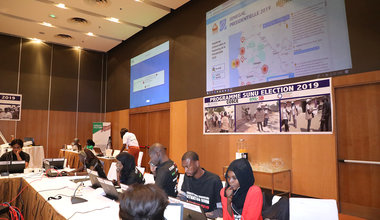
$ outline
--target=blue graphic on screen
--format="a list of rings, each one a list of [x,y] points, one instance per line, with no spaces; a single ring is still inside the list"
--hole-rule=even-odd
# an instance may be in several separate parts
[[[169,42],[167,42],[143,54],[131,59],[131,65],[130,108],[134,108],[139,107],[167,102],[169,102]],[[144,57],[140,59],[137,57],[141,56],[147,53],[149,54]],[[136,57],[138,60],[137,62],[132,62]],[[157,50],[158,47],[161,47]]]

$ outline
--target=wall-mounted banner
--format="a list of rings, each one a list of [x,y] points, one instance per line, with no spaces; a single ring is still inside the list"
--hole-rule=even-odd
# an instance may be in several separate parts
[[[249,90],[213,96],[204,97],[204,134],[224,134],[228,133],[241,134],[300,134],[306,132],[317,134],[326,134],[332,133],[332,115],[331,92],[331,78],[326,78],[269,87]]]
[[[21,111],[22,95],[18,94],[14,94],[0,93],[0,120],[20,121],[21,117]]]

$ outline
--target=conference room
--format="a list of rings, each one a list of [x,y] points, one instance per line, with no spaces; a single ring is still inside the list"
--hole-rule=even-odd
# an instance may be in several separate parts
[[[9,203],[19,208],[25,219],[40,219],[119,218],[119,203],[104,197],[105,191],[90,188],[89,176],[72,175],[48,178],[43,173],[43,160],[65,158],[65,172],[80,167],[80,152],[72,151],[73,141],[77,137],[84,148],[88,139],[94,140],[102,166],[110,180],[115,179],[117,155],[124,145],[119,130],[126,128],[137,137],[140,155],[136,163],[142,173],[151,174],[149,147],[156,142],[166,147],[166,154],[177,165],[179,174],[186,175],[181,159],[185,152],[192,151],[198,154],[201,167],[217,175],[223,182],[231,161],[245,157],[250,163],[255,179],[254,184],[271,197],[275,195],[289,199],[289,219],[378,219],[380,215],[379,184],[379,147],[380,73],[380,34],[378,21],[380,2],[372,0],[357,1],[337,0],[284,1],[280,0],[141,0],[16,1],[6,0],[0,2],[0,132],[3,136],[1,154],[12,150],[8,144],[16,138],[24,141],[23,151],[31,156],[24,174],[12,174],[0,177],[1,204]],[[71,199],[78,186],[78,196],[88,201],[72,205]],[[9,217],[7,213],[0,215],[0,219]],[[81,179],[87,179],[83,187]]]

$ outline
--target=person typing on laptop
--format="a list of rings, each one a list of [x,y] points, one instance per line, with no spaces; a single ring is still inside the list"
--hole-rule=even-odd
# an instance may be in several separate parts
[[[223,186],[220,179],[217,175],[206,170],[201,167],[199,161],[199,157],[196,152],[191,151],[187,151],[182,157],[182,165],[184,168],[186,173],[180,194],[179,199],[195,204],[200,205],[204,209],[205,213],[208,218],[213,218],[222,217],[223,215],[221,200],[220,194],[219,193]]]
[[[93,170],[97,172],[99,177],[106,179],[107,179],[107,177],[104,171],[103,166],[99,159],[89,150],[85,148],[83,152],[82,150],[79,154],[80,159],[82,163],[79,168],[71,172],[70,171],[70,175],[87,175],[87,173],[86,169],[88,169]]]
[[[5,153],[1,156],[0,161],[25,161],[25,168],[27,168],[30,160],[30,156],[29,154],[22,151],[23,145],[23,141],[20,139],[15,139],[11,141],[10,146],[12,147],[12,151]]]

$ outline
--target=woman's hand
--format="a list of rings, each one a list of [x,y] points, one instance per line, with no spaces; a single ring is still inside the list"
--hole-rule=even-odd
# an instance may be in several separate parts
[[[231,186],[227,188],[225,192],[226,192],[226,197],[232,199],[233,194],[233,190]]]

